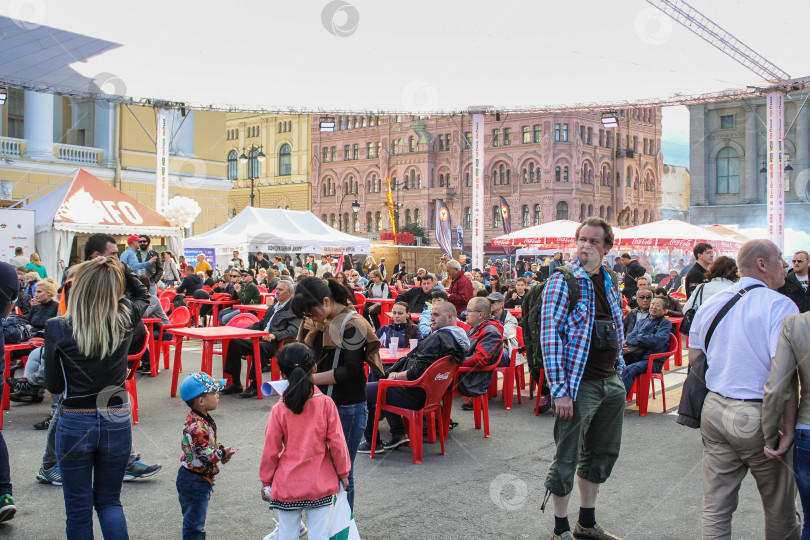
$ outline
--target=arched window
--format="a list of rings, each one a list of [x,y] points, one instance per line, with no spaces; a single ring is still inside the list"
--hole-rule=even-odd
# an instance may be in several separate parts
[[[366,232],[372,232],[373,228],[373,222],[372,213],[367,211],[366,216]]]
[[[498,185],[499,181],[498,180],[498,173],[497,169],[493,169],[492,174],[492,181],[493,185]]]
[[[505,172],[505,168],[504,164],[501,164],[499,168],[499,174],[500,184],[504,184],[506,183],[505,178],[506,180]]]
[[[555,182],[560,182],[562,181],[561,174],[561,167],[557,166],[556,168],[555,166]]]
[[[464,225],[464,229],[471,229],[472,227],[472,212],[470,207],[466,207],[465,210]]]
[[[587,217],[589,217],[593,216],[593,213],[594,209],[593,205],[589,205],[587,211]]]
[[[279,151],[279,176],[286,176],[291,174],[291,149],[290,145],[285,143],[281,147]]]
[[[327,215],[325,214],[324,213],[321,217],[321,221],[328,225],[327,219]]]
[[[349,213],[345,212],[344,211],[343,216],[341,222],[342,228],[340,229],[344,232],[348,232],[350,229]]]
[[[406,209],[405,216],[406,225],[410,225],[411,223],[411,211],[410,209]]]
[[[538,225],[542,223],[542,212],[540,204],[535,204],[534,209],[534,225]]]
[[[560,201],[556,206],[556,220],[564,219],[568,219],[568,204],[564,201]]]
[[[528,179],[527,170],[526,168],[523,168],[521,174],[521,180],[523,184],[524,184],[528,183]]]
[[[603,204],[601,207],[600,205],[600,218],[605,218],[605,208]]]
[[[410,188],[415,190],[416,186],[416,174],[414,169],[412,169],[410,173]]]
[[[355,234],[360,232],[360,226],[359,215],[353,212],[352,217],[352,230]]]
[[[522,213],[521,211],[522,219],[522,227],[529,227],[531,223],[530,222],[530,213],[529,206],[524,204],[523,206],[522,204]]]
[[[337,222],[336,217],[334,213],[333,213],[331,214],[330,215],[330,225],[332,228],[336,228],[337,226]]]
[[[583,221],[585,219],[586,215],[586,205],[584,204],[582,204],[580,210],[580,214],[579,221]]]
[[[375,213],[375,218],[376,232],[381,232],[382,228],[382,218],[381,211],[380,213],[379,211]]]
[[[249,153],[248,170],[249,178],[258,178],[260,173],[259,172],[258,149],[254,149]]]
[[[612,207],[610,206],[608,206],[606,212],[606,220],[610,221],[613,217],[612,214]]]
[[[227,180],[237,180],[238,176],[238,158],[237,153],[234,149],[228,153],[227,160]]]
[[[648,215],[648,210],[645,209],[643,215],[643,219],[642,223],[647,223]]]
[[[511,184],[511,169],[507,169],[506,174],[506,184],[509,185]]]
[[[535,165],[533,162],[529,164],[529,183],[534,183],[535,181]]]
[[[633,224],[636,225],[638,224],[638,217],[639,213],[637,208],[633,210]]]
[[[414,209],[414,218],[415,224],[419,227],[423,226],[422,225],[421,214],[419,209]]]
[[[470,187],[470,173],[468,172],[466,173],[465,174],[465,187]]]
[[[739,193],[739,158],[735,148],[727,147],[720,150],[717,155],[716,166],[717,183],[716,192],[719,194],[735,194]]]
[[[501,216],[500,207],[498,206],[493,206],[492,208],[493,224],[493,228],[500,228],[501,226]]]
[[[626,172],[626,187],[631,187],[632,185],[632,168],[628,165]]]
[[[563,182],[569,182],[569,169],[567,166],[563,168]]]

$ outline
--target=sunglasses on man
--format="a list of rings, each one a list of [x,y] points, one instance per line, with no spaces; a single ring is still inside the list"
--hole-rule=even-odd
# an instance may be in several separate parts
[[[800,264],[806,261],[803,259],[794,259],[792,260],[793,264]]]
[[[643,299],[648,300],[652,298],[652,296],[646,295],[640,295],[642,296],[638,296],[637,299]]]

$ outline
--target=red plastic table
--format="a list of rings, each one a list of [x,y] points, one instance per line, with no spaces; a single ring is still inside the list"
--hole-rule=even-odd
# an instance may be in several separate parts
[[[522,308],[507,308],[507,311],[517,318],[519,319],[522,318]]]
[[[390,324],[390,319],[387,314],[391,311],[393,305],[397,300],[394,298],[367,298],[366,303],[372,302],[381,303],[380,322],[382,326]]]
[[[238,309],[242,312],[255,311],[259,319],[263,318],[267,310],[273,306],[266,304],[256,304],[250,305],[238,304],[233,306],[234,309]]]
[[[390,353],[390,348],[386,347],[381,347],[379,351],[380,355],[381,363],[386,364],[393,364],[401,358],[409,353],[412,350],[409,348],[398,348],[396,353],[393,357]]]
[[[276,298],[275,297],[275,291],[271,292],[263,293],[260,293],[262,303],[272,305],[273,303],[272,299]]]
[[[261,337],[270,335],[264,331],[243,329],[225,326],[218,327],[172,329],[172,333],[186,338],[199,339],[203,340],[203,347],[201,363],[201,370],[211,375],[213,360],[213,346],[216,341],[222,341],[223,360],[226,356],[229,339],[252,339],[253,343],[255,379],[260,386],[262,380],[259,341]],[[171,392],[171,397],[175,397],[177,393],[177,385],[181,364],[182,340],[178,340],[175,350],[173,365]],[[258,399],[263,398],[259,390]]]
[[[15,344],[6,344],[4,356],[4,374],[3,372],[4,381],[10,376],[11,372],[10,368],[11,356],[11,351],[29,351],[41,346],[45,341],[41,338],[33,338],[26,342]],[[2,429],[3,423],[3,419],[2,410],[8,410],[10,406],[10,389],[8,384],[4,382],[0,410],[0,429]]]
[[[683,317],[667,317],[668,320],[670,320],[675,331],[675,335],[677,339],[677,350],[675,356],[674,362],[676,366],[682,366],[682,337],[679,331],[681,324],[683,320]]]
[[[231,306],[239,303],[238,300],[222,300],[200,299],[190,299],[186,298],[185,300],[187,304],[194,304],[193,315],[193,323],[195,328],[198,324],[199,306],[204,304],[213,305],[213,310],[212,314],[213,318],[213,327],[220,327],[218,316],[220,307]]]
[[[144,317],[140,320],[146,325],[147,331],[147,336],[149,341],[150,361],[151,376],[153,377],[157,376],[159,369],[159,362],[154,360],[155,356],[159,361],[160,353],[155,354],[154,328],[154,324],[161,322],[161,319],[156,317]]]

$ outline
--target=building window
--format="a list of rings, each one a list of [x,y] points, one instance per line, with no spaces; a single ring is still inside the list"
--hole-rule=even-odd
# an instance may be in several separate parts
[[[631,187],[632,185],[632,169],[629,165],[627,168],[626,175],[626,187]]]
[[[559,220],[564,219],[568,219],[568,205],[565,201],[560,201],[556,206],[556,219]]]
[[[565,182],[569,182],[569,169],[567,166],[563,168],[563,177],[562,181]]]
[[[530,220],[530,211],[529,206],[524,204],[523,206],[522,204],[522,227],[528,227],[531,225]]]
[[[259,169],[260,165],[258,159],[258,149],[254,149],[249,153],[248,168],[248,178],[258,178],[260,174]]]
[[[334,213],[330,214],[330,226],[333,228],[337,228],[337,222],[336,217]]]
[[[541,224],[542,220],[542,212],[541,207],[539,204],[535,204],[534,209],[534,225],[538,225]]]
[[[328,162],[329,158],[329,149],[330,148],[327,147],[323,148],[323,157],[322,162]]]
[[[381,212],[377,211],[375,215],[375,218],[376,232],[381,232],[382,228],[382,219]]]
[[[503,133],[503,145],[506,146],[511,145],[511,128],[504,128]]]
[[[739,172],[738,174],[739,164],[738,153],[734,148],[726,147],[718,152],[716,161],[717,181],[717,188],[716,192],[719,194],[735,194],[739,193]]]
[[[560,141],[561,139],[561,124],[555,124],[555,141]]]
[[[465,210],[464,225],[464,229],[471,229],[472,227],[472,212],[470,207],[466,207]]]
[[[438,138],[438,151],[443,151],[445,150],[444,145],[444,140],[443,136],[440,135]]]
[[[422,225],[421,214],[419,209],[414,209],[414,219],[416,226],[421,227]]]
[[[336,146],[332,146],[330,150],[330,161],[334,162],[336,158]]]
[[[557,166],[556,168],[555,166],[555,182],[560,182],[562,181],[561,176],[561,167]]]
[[[472,148],[472,132],[465,132],[465,138],[467,146],[467,148]]]
[[[720,124],[721,129],[733,129],[735,126],[734,115],[720,115]]]
[[[237,151],[233,150],[228,153],[227,159],[227,180],[237,180],[238,176],[238,162]]]
[[[373,228],[373,220],[372,213],[367,211],[366,216],[366,232],[372,232]]]
[[[350,145],[346,144],[348,145],[344,145],[344,158],[343,156],[344,161],[349,160],[350,158]]]
[[[586,144],[591,145],[594,143],[592,141],[593,137],[593,131],[591,127],[587,127],[587,133]]]
[[[360,231],[360,223],[358,214],[353,214],[352,217],[352,229],[354,233],[359,233]]]
[[[290,145],[285,143],[281,147],[279,154],[279,176],[286,176],[291,174],[291,149]]]
[[[498,147],[500,146],[499,141],[500,131],[497,129],[493,129],[492,132],[492,147]]]
[[[531,183],[535,183],[535,173],[537,172],[539,177],[539,169],[536,169],[535,165],[532,161],[529,165],[529,169],[528,182]]]
[[[531,136],[530,127],[528,126],[523,126],[522,129],[522,140],[523,144],[527,144],[532,142],[531,140]]]
[[[352,149],[352,159],[355,160],[359,159],[359,144],[353,144]]]
[[[541,125],[538,124],[533,126],[533,142],[537,143],[540,142],[542,133],[541,129]]]
[[[405,219],[406,225],[410,225],[412,220],[411,215],[411,211],[410,209],[406,209],[405,214]]]
[[[374,158],[374,150],[373,143],[369,142],[368,144],[367,142],[367,158],[372,159],[370,158]]]
[[[563,129],[562,140],[563,142],[567,142],[569,140],[568,135],[568,124],[563,124]]]
[[[409,136],[408,138],[408,142],[409,152],[414,152],[414,138],[413,136]]]
[[[445,134],[445,150],[448,150],[448,152],[451,148],[451,135],[449,134]]]
[[[501,227],[501,216],[500,207],[498,206],[493,206],[492,208],[493,224],[493,228],[497,228],[496,229]]]
[[[444,175],[445,174],[441,173],[439,175],[439,187],[445,187]]]

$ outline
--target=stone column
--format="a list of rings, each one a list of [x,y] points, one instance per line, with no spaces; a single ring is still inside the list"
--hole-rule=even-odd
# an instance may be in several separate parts
[[[745,130],[745,165],[743,181],[743,194],[745,202],[753,203],[760,202],[757,191],[759,171],[761,167],[758,163],[757,127],[758,118],[753,108],[748,110],[746,115]]]
[[[689,107],[690,115],[690,141],[694,141],[690,147],[690,171],[691,175],[690,190],[690,205],[704,205],[709,203],[706,193],[708,186],[708,179],[706,174],[707,160],[705,149],[707,137],[705,116],[706,112],[705,104]]]
[[[53,135],[54,127],[54,95],[50,94],[30,91],[25,91],[24,104],[24,133],[26,141],[26,147],[25,158],[50,161],[55,160]]]
[[[101,166],[111,168],[115,166],[114,151],[114,142],[115,116],[114,111],[115,107],[112,103],[97,101],[94,105],[94,138],[92,146],[103,150]]]

